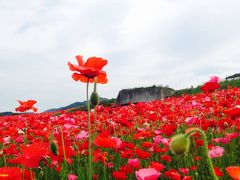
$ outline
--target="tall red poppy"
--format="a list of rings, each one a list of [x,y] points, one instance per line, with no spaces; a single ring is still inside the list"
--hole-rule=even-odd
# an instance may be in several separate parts
[[[104,84],[108,81],[106,76],[107,76],[105,71],[102,71],[102,68],[107,64],[107,60],[103,59],[99,57],[89,57],[85,63],[82,57],[82,56],[79,55],[75,57],[78,62],[78,65],[73,65],[72,63],[68,62],[68,65],[71,71],[72,71],[76,72],[72,74],[72,78],[76,81],[87,82],[89,81],[90,83],[94,82],[94,78],[96,77],[97,79],[97,83],[101,83]]]
[[[21,112],[24,112],[31,109],[35,112],[38,110],[37,108],[33,106],[33,105],[37,103],[37,101],[33,100],[22,101],[18,100],[19,104],[21,105],[14,110]]]
[[[231,177],[235,180],[240,180],[240,167],[234,166],[230,166],[226,168],[226,170]]]
[[[20,164],[26,167],[31,168],[36,168],[38,167],[42,157],[48,154],[49,154],[49,145],[46,143],[38,142],[34,142],[36,143],[25,145],[20,146],[22,153],[23,154],[11,160],[8,161],[11,163],[16,164]]]

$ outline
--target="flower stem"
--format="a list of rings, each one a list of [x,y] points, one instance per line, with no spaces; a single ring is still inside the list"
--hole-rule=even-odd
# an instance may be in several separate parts
[[[61,139],[62,143],[61,141],[62,145],[62,149],[64,157],[65,164],[67,161],[65,149],[65,145],[64,141],[62,128],[60,126],[60,131]]]
[[[97,132],[96,131],[96,118],[97,118],[96,105],[94,108],[94,129],[95,133],[94,134],[94,139],[95,137]],[[95,77],[94,82],[94,91],[96,94],[97,90],[97,81]]]
[[[88,95],[89,93],[89,79],[87,82],[87,102],[88,118],[88,133],[89,137],[88,148],[89,159],[88,160],[89,170],[88,179],[91,180],[92,178],[92,149],[91,151],[92,146],[91,131],[91,126],[90,111],[90,104]]]
[[[96,135],[97,134],[96,125],[96,120],[97,116],[96,107],[94,107],[94,133],[95,131],[94,135],[94,139]]]
[[[202,132],[202,130],[198,128],[194,128],[194,129],[184,135],[186,135],[188,137],[192,136],[195,132],[196,132],[200,133],[204,141],[203,147],[204,153],[208,167],[211,178],[211,179],[216,180],[218,180],[218,178],[215,173],[213,165],[208,153],[208,148],[207,139],[205,134],[203,130]]]
[[[24,135],[24,145],[28,144],[27,143],[27,128],[28,130],[27,120],[25,120],[25,124]],[[25,115],[27,113],[25,110]]]

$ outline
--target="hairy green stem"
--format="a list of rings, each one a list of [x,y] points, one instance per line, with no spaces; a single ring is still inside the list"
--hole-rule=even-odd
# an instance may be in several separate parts
[[[61,141],[62,145],[62,149],[64,157],[64,161],[67,162],[66,154],[65,150],[65,146],[63,134],[62,128],[60,126],[60,131],[61,139],[62,143]]]
[[[27,120],[25,120],[25,124],[24,135],[24,145],[28,144],[27,143],[27,128],[28,130]],[[25,115],[27,113],[25,110]]]
[[[202,132],[202,130],[198,128],[195,128],[189,132],[185,134],[187,138],[188,137],[192,136],[195,132],[196,132],[200,133],[204,141],[203,147],[204,153],[208,167],[211,179],[214,180],[218,180],[218,178],[215,173],[213,165],[208,153],[208,148],[207,139],[205,134],[203,130]]]
[[[96,105],[94,108],[94,129],[95,133],[94,134],[94,139],[96,135],[96,118],[97,118]],[[94,92],[97,92],[97,80],[95,77],[94,82]]]
[[[89,93],[89,79],[87,82],[87,102],[88,118],[88,133],[89,137],[88,148],[89,159],[88,160],[89,170],[88,179],[91,180],[92,178],[92,148],[91,150],[92,146],[91,131],[91,126],[90,111],[90,104],[88,95]]]

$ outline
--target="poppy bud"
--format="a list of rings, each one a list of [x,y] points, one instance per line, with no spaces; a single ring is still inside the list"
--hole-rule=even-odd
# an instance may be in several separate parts
[[[53,154],[57,156],[59,153],[58,149],[58,145],[57,145],[56,141],[52,141],[50,145],[50,148]]]
[[[228,128],[228,123],[226,122],[224,122],[224,127],[227,128]]]
[[[90,97],[90,102],[92,106],[96,107],[98,105],[99,101],[99,96],[97,92],[92,92],[91,96]]]
[[[233,124],[230,128],[230,131],[235,131],[236,130],[236,126],[234,125]]]
[[[187,135],[181,134],[179,134],[172,137],[170,144],[170,150],[175,154],[186,154],[188,152],[190,145],[190,141],[189,137],[185,136]]]

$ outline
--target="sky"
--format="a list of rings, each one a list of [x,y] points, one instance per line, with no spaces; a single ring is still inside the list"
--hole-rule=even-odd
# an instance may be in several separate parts
[[[240,61],[240,0],[203,0],[199,1],[191,0],[68,0],[0,0],[0,20],[1,24],[0,33],[0,112],[7,111],[14,111],[18,105],[17,100],[23,100],[34,99],[38,101],[36,105],[40,112],[49,109],[68,105],[77,101],[84,101],[86,97],[86,84],[73,81],[67,63],[69,61],[76,65],[75,55],[83,55],[84,59],[94,56],[101,57],[108,60],[108,64],[103,69],[107,74],[109,82],[103,85],[98,84],[98,92],[101,97],[110,98],[116,98],[121,89],[158,85],[168,86],[175,89],[185,88],[198,85],[208,81],[211,76],[216,75],[223,79],[229,75],[239,73]]]

